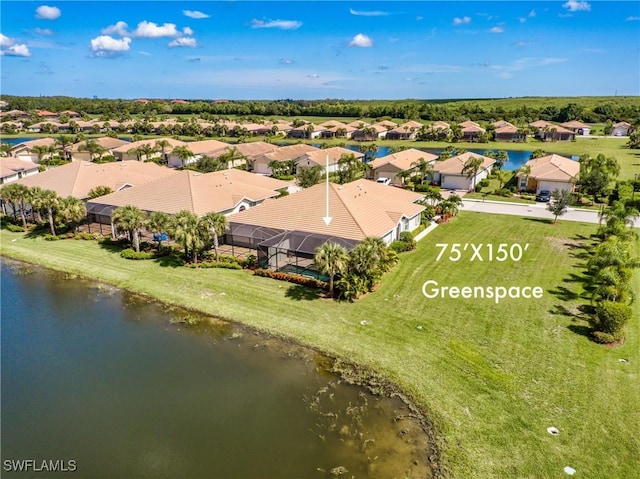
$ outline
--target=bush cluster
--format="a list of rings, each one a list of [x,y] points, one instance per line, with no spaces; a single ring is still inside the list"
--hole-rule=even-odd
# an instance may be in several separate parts
[[[302,275],[286,273],[265,269],[259,269],[254,270],[255,275],[289,282],[305,286],[326,290],[328,289],[328,285],[326,282],[313,278],[307,277]]]
[[[142,251],[138,252],[131,248],[123,249],[120,254],[122,258],[133,260],[146,260],[155,258],[155,253]]]
[[[193,268],[215,268],[232,269],[239,270],[243,268],[238,262],[222,261],[203,261],[199,263],[188,263],[186,267]]]
[[[83,232],[75,234],[74,239],[79,240],[100,240],[103,236],[98,233],[94,233]]]
[[[26,230],[21,226],[10,223],[7,223],[3,222],[1,226],[11,232],[23,232]]]
[[[416,248],[416,242],[411,232],[406,231],[401,233],[399,239],[392,242],[389,246],[391,249],[397,253],[405,252],[413,250]]]

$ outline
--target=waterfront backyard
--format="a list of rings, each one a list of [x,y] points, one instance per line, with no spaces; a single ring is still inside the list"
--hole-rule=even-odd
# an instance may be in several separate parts
[[[440,453],[439,461],[441,477],[470,478],[525,478],[560,477],[565,466],[573,467],[584,477],[630,478],[636,475],[640,444],[637,434],[640,424],[637,399],[640,395],[640,329],[637,316],[626,327],[626,343],[614,349],[600,346],[588,339],[589,329],[580,307],[590,302],[583,288],[583,255],[597,226],[565,221],[555,225],[543,220],[463,212],[449,224],[440,226],[419,243],[416,250],[402,255],[400,264],[385,277],[376,291],[354,303],[329,301],[301,286],[251,276],[248,272],[216,269],[189,269],[170,261],[129,261],[91,241],[47,241],[1,230],[1,255],[59,270],[86,277],[243,324],[273,335],[284,337],[363,366],[375,377],[384,377],[399,387],[430,419]],[[425,298],[421,287],[429,279],[443,286],[472,286],[541,287],[544,293],[541,299],[503,299],[499,304],[487,299]],[[520,261],[492,262],[436,260],[440,249],[435,245],[455,243],[530,244]],[[640,277],[636,272],[633,289],[640,292]],[[548,426],[560,430],[557,436],[547,433]]]

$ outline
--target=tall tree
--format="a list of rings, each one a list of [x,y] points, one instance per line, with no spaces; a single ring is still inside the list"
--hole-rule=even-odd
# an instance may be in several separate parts
[[[36,154],[38,158],[38,163],[42,161],[45,155],[51,155],[55,150],[52,146],[42,145],[35,145],[28,150],[31,152],[36,153]]]
[[[145,224],[145,228],[154,235],[158,235],[157,247],[159,252],[163,251],[162,250],[162,234],[166,232],[169,226],[170,222],[170,217],[166,213],[159,211],[154,211],[149,214]]]
[[[612,157],[607,157],[602,154],[598,154],[596,158],[592,158],[588,154],[583,156],[579,159],[580,169],[577,184],[578,188],[584,193],[592,196],[594,202],[598,202],[598,197],[602,196],[606,194],[612,181],[619,175],[620,167],[616,159]]]
[[[18,204],[24,230],[27,226],[25,208],[25,204],[30,198],[30,190],[26,185],[19,183],[9,183],[0,190],[1,199],[12,204],[13,213],[15,218],[16,210],[16,206]]]
[[[51,190],[39,190],[33,194],[31,199],[33,208],[46,211],[51,233],[52,235],[56,235],[55,222],[55,214],[60,203],[60,199],[55,191]]]
[[[547,204],[547,210],[551,212],[554,216],[553,224],[557,222],[557,218],[565,213],[570,203],[571,193],[567,190],[559,190],[557,189],[552,192],[551,198],[553,199]]]
[[[215,212],[211,212],[203,216],[200,220],[205,227],[213,241],[215,256],[215,260],[219,261],[219,237],[224,234],[228,225],[226,217],[223,214]]]
[[[467,178],[472,178],[472,189],[475,190],[477,175],[483,164],[483,161],[480,157],[470,156],[465,162],[462,169],[462,174],[466,174]]]
[[[331,296],[333,296],[334,284],[334,279],[336,275],[341,274],[346,270],[348,259],[348,255],[345,248],[335,243],[326,242],[315,249],[314,264],[319,271],[325,274],[329,277],[329,292]]]
[[[540,149],[535,149],[530,155],[530,160],[533,159],[541,158],[542,157],[547,156],[547,154],[544,150]]]
[[[145,212],[133,205],[127,205],[113,209],[111,216],[111,220],[117,230],[123,231],[127,233],[130,241],[134,247],[136,252],[140,252],[140,231],[144,228],[145,224],[146,216]]]
[[[363,171],[363,163],[351,153],[341,155],[338,161],[338,181],[341,185],[356,180],[357,174]]]
[[[426,178],[430,177],[433,173],[433,168],[432,163],[428,162],[422,157],[410,165],[413,170],[417,174],[420,179],[420,184],[424,184]]]
[[[91,189],[88,194],[88,199],[94,199],[98,197],[113,193],[113,191],[111,187],[104,185],[100,185]]]
[[[71,155],[69,151],[70,146],[73,144],[73,139],[69,136],[64,135],[60,135],[55,141],[55,145],[60,148],[61,156],[65,161],[71,161]]]
[[[165,139],[160,139],[155,142],[155,146],[157,150],[159,150],[161,154],[162,162],[166,164],[168,161],[168,156],[166,152],[171,145],[169,141]]]
[[[172,150],[172,154],[176,156],[181,162],[184,167],[187,161],[194,157],[194,153],[185,145],[181,146],[177,146]]]
[[[522,183],[519,184],[519,189],[522,191],[527,189],[529,176],[531,175],[531,165],[527,164],[521,166],[517,173],[518,175],[522,175],[525,176],[525,186],[523,189],[521,186]]]
[[[62,221],[71,226],[74,232],[76,232],[79,223],[86,218],[87,212],[85,203],[81,200],[72,196],[69,196],[60,200],[58,208],[58,215]]]
[[[296,176],[300,187],[304,188],[308,188],[317,184],[321,182],[322,178],[323,169],[318,165],[314,165],[313,167],[299,168]]]
[[[138,147],[138,152],[139,150],[140,154],[144,156],[146,162],[147,161],[151,161],[151,157],[157,153],[158,153],[158,150],[155,145],[151,145],[150,143],[145,143]]]
[[[102,156],[107,150],[104,148],[96,141],[92,139],[87,139],[84,143],[79,149],[81,151],[85,151],[89,153],[90,157],[90,161],[94,161]]]
[[[196,215],[186,210],[183,210],[173,215],[170,221],[169,230],[170,235],[174,240],[182,245],[187,259],[197,263],[199,250],[204,246],[204,237],[207,233],[206,228]]]

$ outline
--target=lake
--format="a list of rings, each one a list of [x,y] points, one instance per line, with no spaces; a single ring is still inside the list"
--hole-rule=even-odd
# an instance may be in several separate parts
[[[233,325],[167,307],[117,289],[31,266],[1,259],[2,307],[2,466],[9,460],[28,459],[73,462],[77,470],[70,475],[80,478],[150,478],[163,477],[237,479],[288,478],[295,479],[336,477],[334,473],[349,470],[343,477],[356,478],[431,477],[427,465],[428,438],[408,407],[398,399],[376,397],[360,387],[348,385],[326,369],[329,359],[310,350],[258,335]],[[5,467],[1,477],[62,477],[66,473],[10,473]],[[193,317],[201,320],[193,327],[186,324]]]

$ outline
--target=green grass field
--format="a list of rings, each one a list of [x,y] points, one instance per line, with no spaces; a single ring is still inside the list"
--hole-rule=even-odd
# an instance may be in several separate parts
[[[583,253],[596,226],[565,221],[555,226],[541,220],[463,212],[449,224],[441,225],[420,242],[416,251],[404,254],[399,265],[384,277],[378,290],[354,303],[326,301],[300,286],[252,276],[247,272],[215,269],[195,270],[154,261],[129,261],[91,241],[46,242],[1,230],[1,255],[92,278],[176,304],[180,304],[304,344],[373,369],[400,386],[431,419],[442,446],[443,477],[483,479],[564,477],[564,466],[575,467],[580,477],[626,479],[637,476],[640,447],[640,378],[640,326],[637,316],[627,328],[627,341],[619,348],[602,347],[589,340],[587,323],[577,307],[588,302],[583,296]],[[498,304],[488,299],[426,299],[420,290],[426,280],[434,280],[443,286],[540,286],[545,290],[541,299],[504,299]],[[521,261],[489,262],[484,247],[484,262],[470,261],[470,247],[461,261],[437,260],[439,243],[530,244]],[[545,428],[555,425],[561,434],[552,437]],[[635,274],[635,288],[640,292],[640,274]]]

